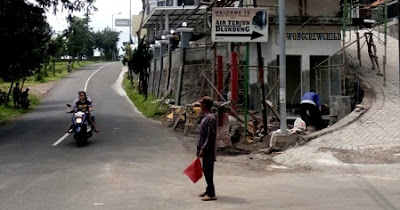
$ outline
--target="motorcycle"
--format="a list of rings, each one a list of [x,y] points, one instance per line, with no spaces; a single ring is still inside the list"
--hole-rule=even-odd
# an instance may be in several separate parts
[[[73,113],[73,115],[72,120],[73,124],[70,129],[72,129],[72,132],[74,132],[74,138],[78,146],[79,147],[83,146],[88,140],[92,135],[92,127],[89,121],[90,121],[90,114],[88,113],[83,112],[83,111],[79,109],[77,110],[72,110],[66,113]],[[72,108],[71,104],[67,104],[67,108],[68,107]]]

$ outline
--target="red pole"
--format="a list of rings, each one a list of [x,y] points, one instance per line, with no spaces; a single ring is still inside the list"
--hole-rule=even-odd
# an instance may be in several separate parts
[[[232,52],[231,55],[231,93],[232,109],[235,111],[237,111],[238,93],[238,67],[237,56],[237,52]]]
[[[217,59],[217,88],[219,93],[222,94],[223,88],[223,58],[222,56],[218,56]],[[222,100],[222,99],[219,95],[220,100]]]

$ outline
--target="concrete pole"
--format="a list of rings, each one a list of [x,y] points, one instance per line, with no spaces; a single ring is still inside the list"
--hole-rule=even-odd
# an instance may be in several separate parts
[[[399,56],[399,63],[400,61],[400,0],[398,3],[398,27],[397,25],[398,29],[398,40]],[[399,97],[400,95],[400,64],[398,65],[399,67]]]
[[[162,34],[163,36],[164,29],[163,24],[164,26],[164,20],[163,16],[160,16],[160,29],[159,33],[160,33],[159,37],[156,38],[161,38]]]
[[[167,78],[165,91],[166,90],[167,91],[169,90],[170,82],[171,73],[172,67],[172,52],[171,43],[171,39],[175,38],[174,37],[173,35],[167,35],[168,45],[168,52],[169,62]]]
[[[285,8],[286,10],[285,1],[287,0],[279,0],[279,37],[280,57],[279,55],[280,63],[279,71],[280,73],[280,107],[280,127],[282,134],[287,134],[287,130],[286,107],[286,35],[285,37],[286,29],[286,13]]]
[[[165,29],[166,33],[169,33],[170,29],[169,28],[169,14],[165,14]]]
[[[184,28],[178,28],[177,31],[181,33],[180,48],[180,67],[178,75],[178,81],[177,92],[175,98],[175,102],[177,105],[181,105],[181,97],[183,81],[184,74],[185,58],[185,54],[186,48],[189,48],[190,44],[190,39],[192,35],[193,29],[194,28],[186,28],[182,27]]]
[[[132,43],[131,44],[132,31],[132,21],[131,17],[132,19],[131,10],[131,0],[130,0],[129,9],[129,40],[128,40],[131,45]]]
[[[160,93],[162,77],[164,69],[164,55],[163,57],[165,50],[166,45],[167,47],[168,41],[166,40],[161,40],[159,41],[161,45],[160,48],[160,68],[159,79],[158,84],[157,93],[156,95],[158,99],[160,97]]]

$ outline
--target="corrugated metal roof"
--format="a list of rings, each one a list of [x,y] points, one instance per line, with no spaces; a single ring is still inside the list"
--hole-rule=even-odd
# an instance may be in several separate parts
[[[152,26],[156,25],[157,20],[159,20],[161,16],[162,16],[168,13],[169,17],[170,28],[176,27],[180,26],[179,25],[182,21],[186,21],[188,23],[188,27],[195,27],[196,25],[196,20],[198,20],[199,19],[202,23],[203,19],[201,18],[207,11],[206,12],[207,7],[205,6],[201,6],[196,10],[197,6],[188,6],[182,7],[180,6],[176,7],[166,6],[164,7],[157,7],[152,10],[152,11],[146,18],[143,25],[143,28],[149,28]],[[190,15],[190,17],[187,16]]]

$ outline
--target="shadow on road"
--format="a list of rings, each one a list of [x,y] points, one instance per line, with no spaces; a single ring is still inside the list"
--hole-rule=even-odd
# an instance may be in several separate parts
[[[248,201],[242,198],[227,196],[218,196],[218,200],[216,202],[220,203],[233,204],[239,205],[244,204],[250,203]]]

